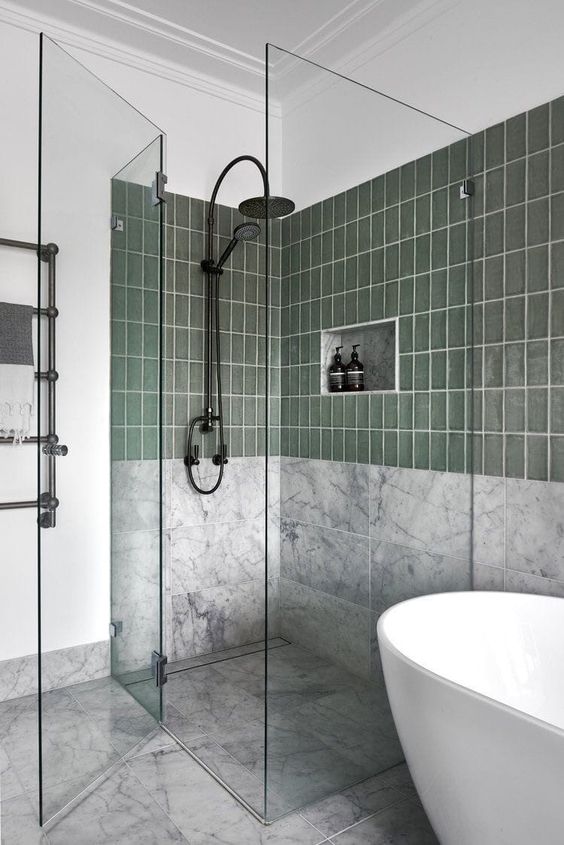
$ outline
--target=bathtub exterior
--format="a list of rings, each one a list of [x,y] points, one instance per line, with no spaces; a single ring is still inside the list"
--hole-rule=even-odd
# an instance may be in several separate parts
[[[397,608],[392,608],[379,619],[378,636],[386,685],[396,726],[411,773],[423,804],[441,845],[561,845],[564,841],[564,734],[563,730],[431,671],[408,657],[394,645],[387,620]],[[564,630],[564,600],[530,596],[536,600],[534,615],[542,625],[542,602],[561,602],[562,626]],[[429,624],[435,626],[440,624],[440,602],[428,602]],[[448,594],[403,602],[404,622],[409,625],[409,605],[433,598],[448,600]],[[443,635],[448,638],[452,632],[445,628]],[[418,611],[417,628],[422,621]],[[473,624],[480,624],[476,613]],[[562,652],[561,663],[564,673],[564,656]]]

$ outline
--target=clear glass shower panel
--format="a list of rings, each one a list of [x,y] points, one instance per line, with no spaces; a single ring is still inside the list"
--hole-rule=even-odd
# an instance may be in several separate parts
[[[144,588],[152,603],[150,618],[136,605],[137,637],[148,650],[142,669],[151,664],[151,650],[160,650],[159,599],[159,415],[159,368],[160,212],[148,200],[148,186],[162,166],[161,131],[55,43],[42,36],[40,94],[39,242],[48,248],[40,252],[39,271],[45,282],[45,261],[54,254],[56,273],[51,286],[42,282],[37,305],[45,310],[40,323],[38,420],[42,439],[38,446],[39,519],[40,815],[44,824],[152,730],[159,712],[153,692],[144,699],[145,709],[111,677],[109,631],[111,554],[119,557],[121,588],[136,600]],[[112,458],[139,458],[137,478],[141,485],[132,496],[133,485],[112,475],[112,502],[110,496],[110,350],[113,355],[112,390],[127,397],[126,422],[139,432],[141,411],[150,416],[150,454],[123,453],[119,434],[112,430]],[[22,776],[33,781],[37,772],[37,735],[22,728],[19,743],[27,757]],[[130,287],[126,289],[127,249],[113,250],[119,233],[137,257],[143,250],[154,259],[146,275],[130,262]],[[120,674],[130,668],[120,647],[111,649]],[[115,327],[110,347],[110,316],[127,324],[127,332]],[[130,619],[123,611],[122,643],[130,636]],[[149,344],[152,365],[145,369],[143,342]],[[146,474],[142,458],[150,456],[151,472]],[[119,402],[112,400],[112,413],[118,414]],[[144,637],[140,633],[142,619],[148,627]],[[112,217],[113,210],[123,225],[121,229]],[[131,524],[136,514],[143,524]],[[130,208],[119,203],[129,198]],[[115,539],[119,526],[124,533]]]
[[[296,201],[296,211],[282,222],[280,243],[272,245],[271,310],[278,315],[280,358],[270,402],[280,408],[269,429],[270,463],[278,469],[278,496],[270,498],[268,590],[266,773],[268,819],[317,800],[400,763],[403,758],[387,698],[378,650],[377,619],[393,603],[427,592],[470,588],[470,402],[471,344],[470,201],[461,195],[462,184],[469,176],[469,141],[464,131],[361,84],[270,45],[267,52],[268,94],[268,160],[271,179],[282,166],[284,194]],[[329,371],[339,347],[343,369],[336,362],[334,385],[343,389],[330,391]],[[355,345],[363,367],[361,376],[349,366]]]

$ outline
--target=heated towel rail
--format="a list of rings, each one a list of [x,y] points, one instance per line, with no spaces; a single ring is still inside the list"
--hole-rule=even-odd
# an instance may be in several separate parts
[[[48,369],[43,372],[39,371],[35,373],[36,380],[47,382],[48,396],[47,400],[48,412],[47,434],[27,438],[24,443],[44,444],[41,451],[47,456],[48,468],[48,489],[34,500],[7,502],[0,502],[0,510],[19,508],[38,508],[38,524],[44,528],[56,527],[56,510],[59,504],[56,494],[56,457],[66,455],[68,451],[67,447],[59,444],[59,439],[56,433],[56,386],[58,375],[56,368],[56,319],[58,315],[56,304],[56,256],[59,250],[57,245],[53,243],[38,246],[36,243],[0,238],[0,246],[4,246],[39,252],[39,257],[48,266],[47,291],[47,307],[34,308],[34,314],[47,320],[47,349]],[[0,444],[12,444],[12,438],[0,437]]]

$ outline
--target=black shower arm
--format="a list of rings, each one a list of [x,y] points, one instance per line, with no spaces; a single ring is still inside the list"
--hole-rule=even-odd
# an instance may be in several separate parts
[[[212,260],[213,257],[211,253],[216,198],[221,185],[225,177],[233,167],[241,162],[246,161],[254,163],[261,175],[263,183],[264,195],[268,201],[269,195],[269,190],[268,177],[264,165],[256,157],[249,155],[241,155],[229,162],[220,174],[217,180],[211,195],[209,206],[207,224],[208,222],[208,259]]]

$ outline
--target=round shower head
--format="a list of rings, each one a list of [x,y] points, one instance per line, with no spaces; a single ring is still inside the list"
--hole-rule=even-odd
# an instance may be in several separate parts
[[[292,213],[295,208],[295,203],[288,198],[275,196],[270,196],[268,202],[268,215],[265,198],[264,196],[248,198],[239,204],[239,210],[243,215],[260,219],[284,217]]]
[[[247,222],[249,223],[242,223],[236,227],[233,234],[233,238],[236,240],[246,241],[255,239],[259,235],[261,230],[257,223]]]

